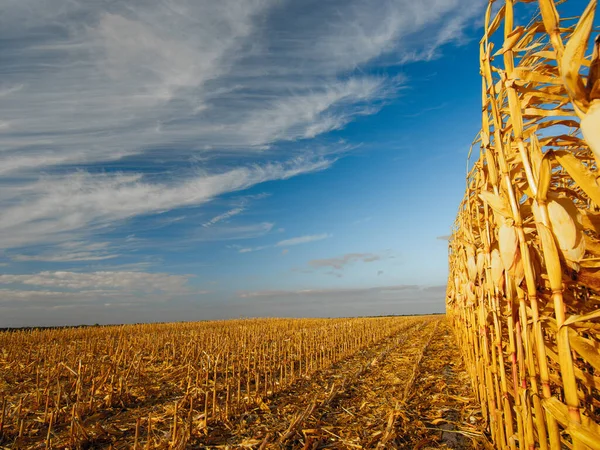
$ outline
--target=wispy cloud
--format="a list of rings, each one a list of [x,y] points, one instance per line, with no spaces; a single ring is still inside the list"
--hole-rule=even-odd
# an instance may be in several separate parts
[[[4,11],[2,25],[5,34],[22,40],[4,62],[11,69],[28,65],[33,69],[7,81],[1,92],[11,102],[4,116],[14,132],[5,138],[16,148],[17,132],[27,129],[36,136],[24,156],[11,155],[12,170],[38,165],[117,158],[166,144],[192,144],[196,149],[219,145],[260,145],[302,137],[310,137],[345,124],[354,114],[372,111],[357,104],[388,96],[395,81],[365,76],[347,77],[348,71],[384,55],[413,55],[415,51],[428,51],[461,36],[465,23],[482,7],[476,2],[468,8],[458,8],[459,0],[381,2],[375,7],[359,1],[329,2],[309,9],[267,0],[244,1],[228,0],[212,5],[175,1],[168,3],[152,0],[134,7],[116,0],[108,9],[102,4],[74,1],[64,8],[33,6],[33,0],[26,0]],[[58,154],[41,150],[45,145],[63,150]],[[430,39],[408,39],[419,32]],[[54,70],[46,70],[47,61],[52,60]]]
[[[262,237],[271,233],[274,226],[273,222],[259,222],[240,225],[223,225],[219,227],[202,227],[195,232],[188,236],[182,244],[184,246],[191,242],[229,241],[253,239]],[[227,245],[228,248],[242,249],[243,247],[239,245]]]
[[[350,55],[352,62],[340,60],[331,67],[331,58],[345,41],[327,37],[326,20],[336,19],[337,8],[309,15],[309,28],[288,27],[281,29],[274,7],[278,2],[266,0],[247,1],[227,0],[217,6],[177,1],[166,3],[154,0],[133,7],[122,1],[113,2],[109,8],[102,4],[74,1],[64,8],[45,7],[27,0],[4,11],[2,25],[4,34],[17,39],[3,60],[7,75],[0,121],[7,124],[5,132],[0,135],[0,143],[6,150],[0,160],[3,173],[28,170],[40,167],[114,160],[142,153],[147,149],[167,147],[208,152],[231,147],[246,151],[253,147],[259,149],[277,142],[313,137],[341,127],[358,115],[376,112],[371,102],[387,98],[396,90],[401,80],[362,75],[347,76],[347,69],[377,56],[386,50],[384,42],[377,46],[363,42],[370,47],[357,62],[354,51]],[[289,63],[302,58],[313,60],[306,66]],[[314,47],[320,36],[329,44]],[[300,47],[282,44],[302,41],[306,43]],[[272,42],[271,37],[283,33],[289,35]],[[273,33],[262,33],[265,26],[272,27]]]
[[[350,253],[339,257],[332,258],[311,260],[308,264],[314,268],[330,267],[335,269],[340,270],[352,263],[360,261],[366,263],[378,261],[384,258],[382,255],[367,253]]]
[[[310,243],[316,241],[322,240],[331,237],[331,235],[326,233],[321,234],[300,236],[283,240],[280,241],[274,244],[254,247],[245,247],[239,249],[239,253],[248,253],[262,250],[275,247],[286,247]],[[287,253],[284,248],[284,254]]]
[[[256,247],[244,247],[239,249],[239,253],[249,253],[253,252],[258,251],[272,247],[273,246],[258,246]]]
[[[244,298],[269,298],[287,296],[320,296],[324,295],[333,296],[341,296],[349,294],[367,294],[375,292],[380,293],[400,291],[408,291],[421,290],[423,287],[416,285],[392,285],[390,286],[383,286],[360,288],[337,288],[315,289],[293,290],[275,290],[253,291],[246,291],[238,293],[239,297]]]
[[[222,214],[216,216],[211,219],[203,224],[204,227],[208,227],[224,220],[226,220],[232,217],[240,214],[245,211],[246,207],[239,207],[232,209]]]
[[[233,203],[235,206],[224,212],[215,216],[203,224],[204,227],[209,227],[214,225],[220,222],[227,221],[233,217],[241,214],[247,210],[251,202],[261,200],[267,198],[271,194],[264,192],[257,194],[245,195],[237,197]]]
[[[17,310],[26,315],[33,308],[48,311],[52,309],[74,307],[88,308],[94,305],[120,306],[135,305],[139,308],[207,294],[209,291],[196,289],[189,285],[190,275],[174,275],[163,273],[153,273],[134,271],[100,271],[92,272],[45,271],[36,273],[16,275],[8,274],[0,275],[0,308],[4,311]],[[1,318],[0,326],[6,326],[10,323]],[[45,323],[44,318],[29,321]],[[119,322],[118,316],[114,315],[112,320]],[[71,322],[64,317],[62,323]]]
[[[0,275],[0,285],[20,285],[81,291],[86,290],[108,290],[112,292],[119,290],[146,292],[180,293],[189,292],[188,282],[190,275],[173,275],[162,273],[132,272],[118,271],[89,272],[87,273],[60,271],[45,271],[34,274],[24,274],[20,275],[4,274]]]
[[[284,247],[291,246],[308,243],[325,239],[329,238],[331,235],[324,233],[322,234],[301,236],[280,241],[275,244],[275,246],[280,247]]]
[[[463,0],[383,0],[372,4],[361,0],[335,0],[307,5],[289,0],[223,0],[211,2],[147,0],[142,2],[69,0],[20,0],[7,3],[0,16],[0,103],[0,248],[6,249],[1,258],[17,268],[32,267],[32,274],[0,275],[0,301],[19,313],[18,303],[29,299],[42,309],[52,304],[58,308],[102,298],[105,305],[160,301],[192,292],[188,276],[148,272],[149,266],[128,270],[126,264],[161,259],[153,250],[175,251],[192,243],[265,237],[274,232],[274,217],[252,215],[251,199],[238,201],[231,196],[266,182],[280,181],[329,169],[342,155],[360,143],[334,140],[329,133],[379,111],[408,89],[411,80],[398,71],[398,62],[433,59],[447,42],[463,42],[465,29],[484,6],[481,1],[466,4]],[[351,263],[377,261],[381,256],[368,253],[353,253],[336,258],[313,260],[306,269],[332,272],[336,276]],[[324,233],[289,238],[282,233],[262,246],[241,245],[235,248],[240,253],[312,243],[330,236]],[[64,267],[71,262],[69,271],[39,271],[43,268]],[[101,315],[99,308],[82,310],[79,317],[89,317],[89,310]],[[115,271],[100,268],[114,261]],[[138,317],[140,308],[133,308],[129,317]]]
[[[35,251],[31,254],[20,254],[10,255],[10,258],[15,261],[35,261],[58,262],[98,261],[112,259],[118,257],[119,253],[114,253],[108,242],[89,243],[78,241],[72,241],[70,242],[64,242],[58,245],[51,250],[41,251]]]
[[[219,173],[198,175],[182,181],[159,183],[147,181],[140,174],[93,174],[82,172],[66,176],[46,178],[13,191],[0,193],[0,205],[5,206],[0,217],[0,245],[6,248],[12,248],[40,242],[58,242],[71,240],[77,236],[127,218],[187,206],[199,206],[224,193],[242,190],[266,181],[286,179],[297,175],[326,169],[332,164],[333,160],[320,158],[316,159],[296,158],[284,163],[269,163],[262,166],[241,167]]]

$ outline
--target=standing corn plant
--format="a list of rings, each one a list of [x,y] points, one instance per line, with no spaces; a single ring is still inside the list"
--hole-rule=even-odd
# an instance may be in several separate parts
[[[600,40],[592,41],[596,0],[591,0],[578,19],[561,19],[554,0],[539,0],[539,11],[528,24],[515,25],[515,0],[506,0],[498,11],[491,0],[486,11],[484,35],[480,43],[480,64],[482,79],[482,128],[475,143],[480,147],[479,157],[467,174],[466,192],[458,212],[450,243],[447,309],[459,338],[492,438],[499,449],[600,449],[600,147]]]

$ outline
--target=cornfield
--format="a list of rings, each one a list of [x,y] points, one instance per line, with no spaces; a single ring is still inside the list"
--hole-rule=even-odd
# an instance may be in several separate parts
[[[490,1],[486,12],[484,35],[480,42],[480,69],[482,77],[482,127],[473,145],[479,147],[479,157],[467,170],[467,184],[450,240],[447,313],[452,322],[496,448],[600,449],[600,237],[600,38],[593,41],[596,0],[581,6],[580,17],[559,17],[562,2],[539,0],[539,12],[529,22],[518,26],[516,18],[525,16],[530,6],[506,0],[499,9]]]
[[[420,448],[441,443],[450,432],[470,439],[476,448],[488,447],[486,430],[497,449],[600,449],[600,71],[600,37],[593,41],[596,0],[592,0],[578,17],[560,18],[561,2],[539,0],[539,10],[528,23],[517,25],[518,18],[531,16],[532,2],[507,0],[500,6],[493,0],[488,5],[480,51],[482,83],[482,127],[472,147],[479,146],[479,157],[467,166],[466,190],[450,237],[447,315],[458,344],[455,352],[450,345],[447,321],[433,316],[336,319],[253,319],[228,321],[0,331],[0,448],[129,448],[140,449],[227,448]],[[467,370],[476,399],[459,389],[462,371]],[[465,365],[455,354],[461,351]]]

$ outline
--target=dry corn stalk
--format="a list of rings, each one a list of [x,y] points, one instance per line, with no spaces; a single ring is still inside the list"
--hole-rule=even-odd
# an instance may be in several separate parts
[[[472,371],[473,383],[489,421],[490,433],[498,448],[535,448],[558,450],[566,447],[576,449],[599,448],[600,438],[600,200],[600,38],[592,39],[596,0],[591,0],[579,18],[560,19],[559,6],[552,0],[539,0],[540,11],[527,23],[515,24],[517,6],[515,0],[506,0],[499,9],[488,6],[480,52],[482,83],[482,128],[475,143],[480,145],[479,158],[468,172],[466,194],[460,206],[449,246],[449,277],[446,306]]]

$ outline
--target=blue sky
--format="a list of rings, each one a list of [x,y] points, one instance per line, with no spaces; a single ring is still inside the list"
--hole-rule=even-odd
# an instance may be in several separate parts
[[[464,187],[466,153],[480,123],[480,81],[478,71],[478,48],[484,3],[455,0],[342,1],[236,0],[211,1],[158,0],[109,2],[8,0],[0,16],[0,310],[0,326],[193,320],[247,316],[340,316],[440,312],[444,310],[448,236]]]

